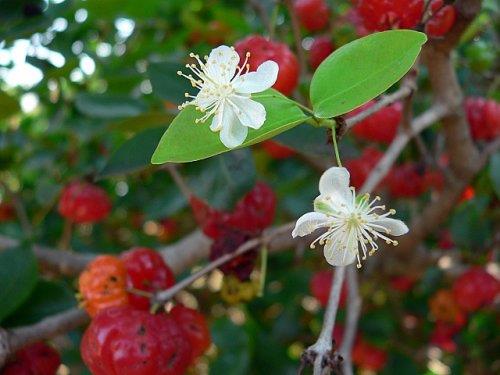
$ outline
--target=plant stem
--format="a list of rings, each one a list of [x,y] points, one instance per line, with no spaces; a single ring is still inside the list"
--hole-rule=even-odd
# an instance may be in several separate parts
[[[342,168],[342,164],[340,158],[337,141],[336,136],[336,123],[334,123],[331,128],[332,130],[332,138],[334,149],[337,165]]]
[[[264,244],[261,249],[261,263],[260,280],[260,284],[259,291],[257,295],[258,297],[262,297],[264,294],[265,285],[266,281],[267,268],[268,252],[267,246]]]

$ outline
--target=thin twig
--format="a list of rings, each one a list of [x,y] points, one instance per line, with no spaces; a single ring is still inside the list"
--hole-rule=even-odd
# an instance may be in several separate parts
[[[165,165],[165,168],[171,176],[174,181],[181,192],[188,202],[193,194],[192,191],[178,171],[176,165],[169,163]]]
[[[284,0],[285,5],[287,8],[291,22],[296,52],[298,56],[301,72],[305,74],[307,67],[307,63],[306,59],[305,52],[302,46],[302,40],[300,24],[297,16],[293,8],[293,4],[292,0]]]
[[[259,245],[269,243],[272,239],[272,237],[285,232],[289,232],[293,229],[292,225],[286,225],[281,227],[279,231],[272,231],[270,235],[265,233],[261,236],[247,241],[241,245],[233,252],[224,255],[211,262],[195,273],[187,277],[168,289],[156,293],[152,300],[153,304],[161,304],[165,303],[176,295],[177,293],[190,285],[198,279],[215,269],[231,260],[251,250],[256,250]]]
[[[273,30],[272,24],[265,8],[262,3],[258,0],[249,0],[249,5],[253,8],[255,12],[259,17],[267,32],[271,37]]]
[[[351,354],[356,335],[358,319],[360,314],[362,301],[359,294],[358,277],[357,272],[353,265],[350,265],[347,270],[346,280],[347,282],[348,292],[346,312],[346,323],[341,346],[339,350],[340,353],[343,358],[343,367],[344,375],[351,375],[353,374]]]

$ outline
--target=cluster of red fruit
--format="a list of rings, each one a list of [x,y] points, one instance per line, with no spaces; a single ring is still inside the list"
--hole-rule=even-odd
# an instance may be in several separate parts
[[[452,27],[455,22],[456,16],[456,9],[451,5],[446,5],[444,0],[431,0],[430,5],[426,12],[425,0],[358,0],[355,5],[364,27],[370,32],[387,30],[396,28],[401,29],[412,29],[417,28],[420,24],[424,24],[424,30],[427,35],[434,37],[440,37],[446,34]]]
[[[215,209],[199,198],[192,196],[190,202],[196,219],[205,234],[213,240],[210,252],[210,260],[214,260],[226,254],[234,252],[243,243],[261,234],[263,230],[271,224],[274,218],[276,203],[276,196],[270,187],[263,183],[257,183],[254,188],[239,201],[232,212],[224,212]],[[252,272],[257,255],[256,250],[250,250],[219,267],[225,275],[233,275],[242,281],[247,280]]]
[[[6,364],[1,373],[1,375],[55,375],[61,363],[60,357],[57,351],[53,348],[42,342],[37,342],[26,346],[16,352],[11,360]]]
[[[58,210],[61,215],[68,220],[77,224],[98,222],[106,218],[111,210],[111,202],[106,192],[101,188],[86,182],[75,181],[65,186],[62,191],[58,206]]]
[[[472,137],[476,140],[490,140],[494,139],[500,135],[500,103],[498,103],[493,100],[489,100],[479,97],[471,97],[466,99],[465,104],[465,109],[471,132]]]
[[[480,267],[471,267],[455,280],[451,289],[442,289],[436,292],[433,297],[429,300],[429,308],[433,316],[436,320],[436,324],[430,338],[431,343],[448,352],[453,352],[457,349],[454,337],[467,322],[467,314],[476,311],[481,308],[492,304],[500,292],[500,281]]]
[[[79,290],[82,304],[93,319],[85,334],[81,344],[82,358],[94,375],[131,374],[157,374],[174,375],[183,374],[187,367],[210,346],[210,336],[204,316],[196,311],[178,304],[168,313],[151,314],[149,295],[157,291],[171,287],[175,283],[172,271],[158,252],[147,248],[134,248],[118,257],[107,255],[99,256],[89,264],[79,277]]]

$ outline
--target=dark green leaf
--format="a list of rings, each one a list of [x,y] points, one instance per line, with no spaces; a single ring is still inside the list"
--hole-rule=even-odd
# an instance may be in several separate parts
[[[500,198],[500,152],[496,152],[491,158],[489,166],[489,173],[493,186],[493,188],[498,197]]]
[[[144,130],[128,140],[117,149],[103,169],[99,174],[99,178],[107,177],[113,175],[124,174],[134,172],[146,167],[150,166],[151,157],[156,146],[164,131],[164,127]]]
[[[184,65],[178,63],[165,61],[167,62],[155,63],[150,63],[148,69],[148,73],[152,86],[154,94],[160,98],[178,105],[182,104],[186,100],[184,94],[192,89],[192,88],[188,80],[178,75],[177,71],[185,69]]]
[[[250,339],[244,327],[236,325],[226,318],[223,318],[216,321],[212,324],[211,331],[213,342],[217,346],[218,356],[214,362],[210,365],[210,374],[247,375],[250,363],[250,354],[251,350]]]
[[[5,93],[0,91],[0,120],[6,119],[7,118],[11,116],[20,111],[20,107],[16,99],[13,98]]]
[[[192,106],[188,106],[179,113],[163,136],[151,160],[153,164],[159,164],[167,162],[189,162],[204,159],[230,150],[223,145],[219,138],[219,134],[212,132],[209,128],[209,123],[195,124],[195,119],[200,117],[200,113]],[[261,94],[255,95],[254,99],[260,102],[265,106],[267,113],[267,118],[263,126],[259,130],[250,129],[247,138],[240,148],[255,144],[290,129],[303,122],[308,118],[298,107],[282,95],[272,89]]]
[[[117,130],[127,132],[138,132],[147,129],[154,128],[162,126],[166,127],[172,120],[175,116],[171,114],[163,112],[149,112],[137,116],[131,117],[108,124],[108,129],[113,130]]]
[[[398,81],[413,65],[423,45],[427,39],[425,34],[410,30],[392,30],[372,34],[345,45],[335,51],[318,67],[312,79],[310,93],[315,116],[322,118],[329,118],[343,114],[357,107],[382,93]]]
[[[36,260],[31,250],[24,247],[17,247],[1,251],[0,252],[0,321],[17,309],[29,296],[36,284],[38,276]]]
[[[40,280],[36,285],[29,297],[15,312],[8,317],[4,323],[7,326],[16,326],[32,324],[44,318],[69,309],[76,306],[77,303],[73,291],[61,282]]]
[[[459,246],[471,248],[481,248],[490,237],[491,233],[492,223],[484,214],[489,202],[489,198],[485,196],[476,196],[475,198],[462,204],[453,215],[451,219],[450,228],[454,242]]]
[[[110,119],[134,116],[137,116],[146,110],[146,106],[142,101],[128,97],[129,96],[97,94],[81,93],[76,96],[75,103],[78,110],[85,115],[90,117],[97,118]]]

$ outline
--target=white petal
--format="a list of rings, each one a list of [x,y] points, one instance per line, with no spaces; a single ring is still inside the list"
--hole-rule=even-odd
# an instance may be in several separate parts
[[[262,126],[265,121],[266,117],[266,111],[264,106],[260,103],[245,97],[237,96],[232,95],[229,99],[234,105],[233,109],[241,123],[245,126],[250,127],[254,129],[258,129]]]
[[[400,236],[405,234],[408,233],[409,229],[405,223],[403,221],[386,217],[386,218],[379,219],[372,222],[374,224],[382,226],[388,229],[389,230],[388,234],[394,236]],[[381,230],[376,229],[379,231]]]
[[[292,232],[292,237],[296,237],[298,236],[302,237],[307,235],[311,233],[317,229],[320,225],[326,222],[328,218],[325,214],[314,212],[310,212],[301,216],[297,221],[295,227]]]
[[[214,132],[220,131],[222,128],[224,117],[225,104],[221,104],[220,108],[219,109],[213,117],[210,127],[210,130]]]
[[[222,45],[210,51],[211,52],[206,63],[207,72],[213,80],[219,83],[229,83],[236,73],[236,69],[240,60],[238,53],[233,48],[223,45]]]
[[[356,260],[356,256],[358,251],[358,243],[353,235],[350,242],[345,248],[343,243],[334,245],[334,241],[329,241],[325,244],[324,249],[324,254],[326,261],[330,264],[334,266],[344,266],[348,265],[352,263]]]
[[[235,79],[233,86],[238,93],[246,93],[248,94],[261,92],[273,86],[277,79],[279,68],[278,64],[274,61],[268,60],[263,63],[253,72],[246,73]]]
[[[199,107],[203,109],[205,109],[211,105],[218,100],[220,100],[218,96],[213,95],[214,89],[213,91],[212,86],[205,85],[198,93],[194,101],[194,104]]]
[[[349,188],[349,182],[350,176],[348,171],[346,168],[338,167],[332,167],[325,171],[321,177],[319,183],[319,188],[320,194],[325,196],[329,196],[335,199],[340,199],[346,202],[350,203],[352,200],[352,192]]]
[[[220,139],[223,144],[228,148],[234,148],[239,146],[243,143],[246,138],[248,132],[248,128],[242,125],[234,113],[230,105],[225,105],[223,118],[222,123],[222,128],[220,134]]]

